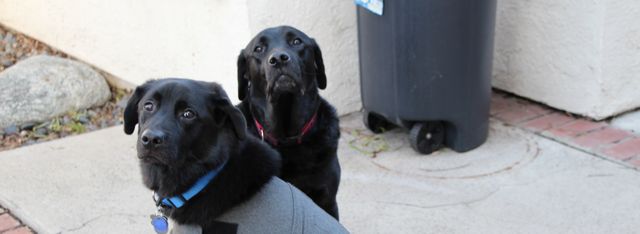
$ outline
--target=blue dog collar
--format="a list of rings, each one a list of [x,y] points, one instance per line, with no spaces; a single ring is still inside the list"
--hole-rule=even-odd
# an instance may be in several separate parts
[[[185,192],[181,194],[175,196],[162,199],[160,205],[166,206],[172,208],[181,208],[189,200],[195,196],[200,192],[208,185],[210,181],[214,179],[224,167],[228,161],[224,161],[219,167],[212,170],[197,180],[195,184],[189,189]],[[158,196],[154,193],[154,200],[158,201]]]
[[[155,190],[153,193],[153,198],[156,203],[157,211],[155,215],[153,214],[150,216],[152,225],[156,233],[161,234],[167,234],[169,227],[168,220],[166,216],[162,214],[162,207],[179,208],[183,206],[186,202],[195,196],[205,188],[219,173],[223,169],[226,164],[228,160],[222,163],[219,167],[212,170],[197,180],[195,184],[189,189],[185,192],[176,196],[160,199]]]

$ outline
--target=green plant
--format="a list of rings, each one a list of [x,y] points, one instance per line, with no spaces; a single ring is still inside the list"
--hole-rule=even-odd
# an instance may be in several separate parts
[[[128,92],[126,90],[122,89],[115,89],[115,97],[114,97],[116,102],[120,101],[124,96],[128,94]]]
[[[78,133],[82,133],[86,131],[85,126],[81,123],[77,122],[73,122],[69,124],[69,126],[71,130],[71,132],[78,134]]]
[[[62,128],[61,122],[59,117],[57,117],[53,119],[49,125],[49,131],[54,132],[59,132],[63,129]]]

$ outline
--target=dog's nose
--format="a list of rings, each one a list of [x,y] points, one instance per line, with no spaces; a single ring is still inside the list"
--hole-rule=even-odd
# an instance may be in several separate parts
[[[284,64],[290,61],[290,56],[285,52],[274,52],[270,57],[268,61],[271,66],[275,66],[279,64]]]
[[[160,131],[156,131],[147,129],[142,133],[141,140],[142,144],[146,147],[155,147],[163,145],[165,140],[165,135],[164,133]]]

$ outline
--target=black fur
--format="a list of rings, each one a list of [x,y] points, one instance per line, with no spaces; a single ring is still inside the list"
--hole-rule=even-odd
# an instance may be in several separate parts
[[[282,156],[283,164],[280,178],[291,183],[308,195],[311,199],[328,213],[338,219],[338,210],[336,199],[340,178],[340,168],[337,157],[338,140],[340,136],[338,119],[334,108],[319,95],[318,90],[326,88],[326,76],[321,52],[319,47],[314,40],[295,28],[286,26],[265,29],[253,38],[238,57],[238,97],[243,101],[238,106],[247,118],[249,133],[259,137],[253,118],[257,119],[269,134],[282,141],[293,136],[299,136],[305,123],[310,120],[317,109],[317,120],[314,126],[302,139],[301,144],[294,143],[273,145]],[[286,54],[289,61],[282,60],[282,54]],[[275,62],[270,62],[270,58],[276,58]]]
[[[190,200],[182,208],[165,210],[165,214],[182,224],[199,224],[206,232],[215,224],[214,219],[231,208],[247,200],[261,189],[272,177],[277,175],[280,169],[280,159],[278,153],[265,144],[252,137],[245,137],[246,124],[241,112],[232,106],[225,92],[218,84],[182,79],[162,79],[150,81],[138,87],[129,101],[124,114],[124,129],[127,134],[132,134],[137,123],[139,127],[137,148],[144,184],[148,188],[155,191],[162,197],[174,196],[182,193],[192,186],[197,179],[228,160],[221,172],[196,196]],[[164,143],[146,147],[141,140],[143,133],[148,130],[160,131],[165,134]],[[187,110],[194,112],[196,117],[190,120],[181,115]],[[154,108],[150,111],[145,109],[146,103],[153,103]]]

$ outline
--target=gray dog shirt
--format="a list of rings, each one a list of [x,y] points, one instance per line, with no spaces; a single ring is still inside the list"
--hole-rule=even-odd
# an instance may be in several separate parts
[[[277,177],[273,177],[262,189],[249,200],[233,208],[216,219],[222,225],[217,225],[226,232],[239,233],[307,233],[311,234],[320,233],[349,233],[342,225],[320,208],[309,198],[303,193],[290,184],[283,181]],[[171,233],[176,234],[181,234],[202,233],[202,229],[196,225],[181,225],[171,221]]]

